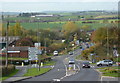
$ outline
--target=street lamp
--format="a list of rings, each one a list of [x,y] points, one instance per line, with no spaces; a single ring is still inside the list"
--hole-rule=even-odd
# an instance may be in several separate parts
[[[6,36],[6,68],[8,65],[8,33],[9,21],[7,23]]]
[[[109,55],[109,44],[108,33],[108,26],[107,29],[107,59]]]
[[[38,52],[38,57],[39,63],[38,61],[39,65],[39,72],[40,70],[40,65],[41,61],[39,56],[41,53],[40,54],[41,48],[41,44],[39,39],[40,35],[41,32],[38,32],[39,35],[38,40],[38,50],[39,54]],[[39,50],[40,50],[40,51],[39,52]]]

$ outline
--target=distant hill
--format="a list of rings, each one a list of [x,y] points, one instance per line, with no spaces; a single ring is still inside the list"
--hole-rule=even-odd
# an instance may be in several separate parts
[[[19,15],[21,13],[19,12],[0,12],[0,14],[5,15]]]

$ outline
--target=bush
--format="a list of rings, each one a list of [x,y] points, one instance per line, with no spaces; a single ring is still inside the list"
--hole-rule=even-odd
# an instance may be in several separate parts
[[[8,65],[8,67],[4,66],[2,66],[2,76],[5,76],[9,74],[15,70],[15,66],[13,65]]]

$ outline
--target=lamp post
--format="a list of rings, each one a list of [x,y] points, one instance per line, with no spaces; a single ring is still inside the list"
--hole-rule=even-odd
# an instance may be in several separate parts
[[[8,33],[9,21],[7,23],[6,36],[6,68],[8,65]]]
[[[107,59],[109,55],[109,44],[108,33],[108,26],[107,29]]]
[[[39,55],[40,55],[39,51],[40,53],[39,49],[39,47],[41,51],[41,49],[40,38],[39,39],[40,35],[41,32],[38,32],[37,31],[37,36],[38,40],[37,38],[38,44],[38,56],[37,54],[38,58],[38,64],[39,66],[38,71],[40,71],[40,65],[41,61]],[[39,31],[39,22],[40,18],[36,18],[38,19],[38,31]]]
[[[40,52],[41,50],[41,46],[40,39],[39,40],[40,34],[42,32],[38,32],[38,37],[39,35],[38,40],[38,52]],[[38,53],[38,58],[39,62],[38,60],[39,68],[38,70],[40,71],[40,66],[41,60],[39,56],[41,53]],[[40,50],[40,51],[39,51],[39,50]]]

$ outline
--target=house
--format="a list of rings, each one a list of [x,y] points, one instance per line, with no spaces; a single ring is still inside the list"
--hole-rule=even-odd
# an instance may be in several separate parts
[[[8,47],[8,57],[15,57],[24,58],[28,58],[28,50],[29,46],[22,46],[18,47]]]
[[[0,36],[0,49],[4,48],[5,46],[6,48],[6,36]],[[21,38],[18,36],[8,36],[8,43],[9,45],[15,41]]]

